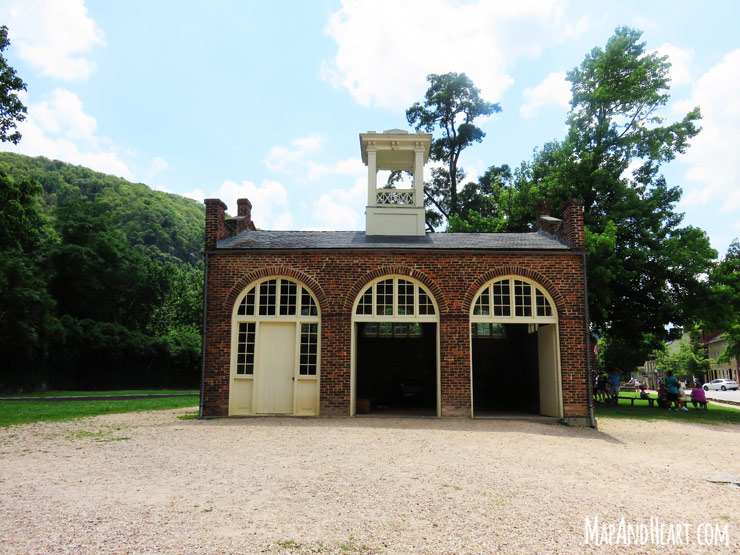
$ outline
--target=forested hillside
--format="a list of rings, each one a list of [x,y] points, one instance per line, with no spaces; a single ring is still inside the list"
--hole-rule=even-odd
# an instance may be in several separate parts
[[[203,275],[201,258],[204,230],[204,207],[195,201],[62,162],[0,152],[0,384],[0,390],[32,390],[46,387],[83,389],[197,386],[199,373],[201,309]]]
[[[155,246],[162,252],[169,253],[186,262],[198,265],[203,244],[205,206],[195,201],[178,195],[151,190],[147,185],[132,182],[83,167],[41,157],[32,157],[6,152],[0,152],[0,167],[16,180],[31,178],[44,188],[39,200],[42,213],[53,218],[55,209],[69,201],[88,203],[106,203],[110,208],[110,213],[119,224],[131,245]]]

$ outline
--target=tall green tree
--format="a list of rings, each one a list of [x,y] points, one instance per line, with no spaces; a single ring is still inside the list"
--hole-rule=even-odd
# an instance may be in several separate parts
[[[38,271],[38,262],[40,258],[46,233],[46,223],[37,210],[37,196],[41,189],[37,182],[26,179],[17,181],[0,169],[0,391],[20,388],[26,390],[46,381],[45,367],[48,351],[47,346],[49,337],[57,328],[57,321],[53,316],[54,302],[48,292],[43,273]]]
[[[740,242],[736,238],[730,245],[726,254],[716,265],[712,270],[709,276],[709,282],[712,293],[703,320],[705,328],[716,332],[720,332],[727,341],[727,348],[721,359],[740,358]]]
[[[640,31],[620,26],[603,49],[598,46],[588,53],[580,66],[567,73],[572,89],[571,109],[567,118],[568,132],[566,139],[549,143],[516,172],[515,180],[499,189],[501,226],[510,231],[520,231],[535,220],[535,200],[547,199],[555,210],[568,198],[583,198],[587,241],[590,312],[594,331],[601,337],[611,338],[611,355],[621,366],[637,364],[667,337],[666,325],[686,326],[696,320],[709,291],[702,278],[716,256],[703,230],[681,225],[683,215],[674,210],[681,195],[680,187],[670,187],[661,173],[661,166],[685,151],[698,131],[699,107],[692,110],[677,122],[666,123],[660,113],[669,99],[669,64],[665,56],[647,52]]]
[[[425,185],[425,195],[432,205],[446,218],[458,213],[459,209],[458,199],[459,159],[463,150],[474,143],[482,141],[486,134],[473,123],[479,116],[487,116],[502,110],[499,104],[486,102],[480,96],[480,92],[467,75],[453,72],[441,75],[431,74],[426,77],[430,87],[426,91],[423,104],[418,102],[412,105],[406,112],[407,122],[418,131],[434,132],[438,128],[442,136],[433,140],[430,151],[431,160],[445,163],[446,172],[437,172],[435,177],[438,182],[437,190]]]
[[[26,91],[26,85],[7,62],[3,54],[5,50],[10,44],[8,37],[8,28],[0,25],[0,141],[5,142],[9,141],[15,144],[19,142],[21,135],[16,128],[16,124],[24,120],[27,110],[18,97],[18,91]]]

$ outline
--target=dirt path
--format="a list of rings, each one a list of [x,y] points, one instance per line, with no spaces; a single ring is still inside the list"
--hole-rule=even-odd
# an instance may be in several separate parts
[[[447,553],[575,554],[580,553],[740,553],[740,489],[701,480],[698,475],[740,474],[740,426],[712,426],[667,422],[600,421],[600,431],[517,422],[420,419],[242,419],[201,421],[177,419],[193,409],[102,416],[70,422],[26,425],[0,429],[0,552],[9,553]],[[648,537],[645,545],[627,546],[614,535],[615,545],[585,543],[586,519],[618,527],[621,519],[635,529],[663,523],[665,543],[669,525],[688,527],[690,545],[658,545]],[[698,540],[707,540],[707,525],[728,533],[719,546],[700,546]]]

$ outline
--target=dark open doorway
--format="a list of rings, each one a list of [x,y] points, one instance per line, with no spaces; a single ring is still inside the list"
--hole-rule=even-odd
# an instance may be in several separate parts
[[[539,368],[538,363],[538,336],[536,326],[528,324],[486,324],[473,324],[472,354],[473,374],[473,394],[474,412],[477,417],[504,413],[540,414]]]
[[[356,414],[368,414],[437,416],[437,378],[436,323],[400,323],[366,322],[357,324],[356,397]]]

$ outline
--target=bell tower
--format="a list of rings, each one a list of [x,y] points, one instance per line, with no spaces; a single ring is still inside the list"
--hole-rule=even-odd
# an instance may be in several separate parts
[[[423,167],[428,160],[432,135],[421,133],[411,134],[401,129],[392,129],[380,133],[369,131],[360,135],[362,161],[368,166],[368,201],[366,209],[366,235],[405,236],[425,236],[425,215],[423,189]],[[377,188],[377,174],[378,170],[407,170],[413,175],[413,189]]]

